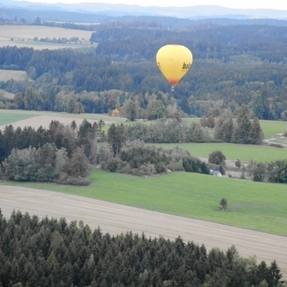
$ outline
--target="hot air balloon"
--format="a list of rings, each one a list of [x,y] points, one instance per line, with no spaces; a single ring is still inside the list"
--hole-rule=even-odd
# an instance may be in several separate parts
[[[160,71],[170,84],[173,92],[174,88],[186,74],[190,69],[193,61],[193,57],[191,51],[187,47],[180,45],[165,45],[158,50],[156,57],[156,61]]]

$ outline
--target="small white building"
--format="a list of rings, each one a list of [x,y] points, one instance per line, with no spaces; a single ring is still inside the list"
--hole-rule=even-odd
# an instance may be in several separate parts
[[[214,176],[222,177],[223,176],[221,172],[217,170],[210,169],[210,174]]]

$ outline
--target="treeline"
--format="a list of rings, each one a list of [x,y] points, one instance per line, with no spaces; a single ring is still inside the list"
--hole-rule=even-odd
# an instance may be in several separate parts
[[[129,140],[133,140],[140,139],[147,143],[174,143],[197,142],[210,142],[215,141],[212,136],[208,128],[203,127],[198,123],[188,123],[179,121],[175,119],[171,119],[169,120],[161,120],[148,124],[143,122],[137,122],[131,125],[126,125],[127,135]]]
[[[36,215],[32,217],[27,214],[13,213],[9,219],[5,219],[0,211],[0,286],[22,287],[27,286],[99,286],[103,287],[114,286],[203,286],[207,287],[224,286],[228,287],[249,286],[263,286],[278,287],[283,286],[282,275],[275,261],[268,267],[265,262],[256,263],[251,259],[242,259],[233,246],[225,252],[213,248],[208,253],[204,246],[198,246],[191,242],[185,243],[179,238],[174,241],[162,239],[150,239],[143,236],[130,234],[114,236],[103,234],[98,230],[93,231],[86,225],[73,222],[69,224],[63,219],[59,220],[45,218],[40,220]]]
[[[129,140],[133,140],[140,139],[148,143],[174,143],[197,142],[221,142],[247,144],[262,144],[263,134],[259,120],[252,118],[247,108],[243,107],[236,112],[235,114],[225,113],[218,117],[208,116],[210,117],[203,118],[198,122],[189,123],[180,119],[161,120],[148,124],[143,122],[137,122],[131,125],[126,125],[127,135]]]
[[[287,100],[285,91],[287,86],[286,44],[285,40],[286,28],[272,25],[219,25],[212,24],[196,25],[181,29],[170,29],[156,26],[142,25],[138,27],[132,22],[118,23],[120,28],[110,25],[99,25],[97,31],[91,38],[98,43],[97,49],[82,51],[67,50],[63,51],[35,51],[31,49],[5,48],[0,49],[0,67],[10,69],[24,69],[35,82],[22,86],[14,82],[0,84],[0,87],[17,94],[14,107],[26,109],[61,110],[95,112],[110,111],[117,107],[125,110],[128,101],[133,100],[140,109],[136,117],[150,117],[144,115],[143,111],[147,110],[147,104],[142,105],[140,98],[148,91],[150,96],[155,92],[161,91],[168,94],[170,88],[157,69],[154,59],[157,49],[162,45],[170,42],[184,44],[193,50],[195,60],[192,70],[177,88],[176,93],[169,96],[174,100],[169,103],[169,108],[176,104],[177,108],[188,114],[198,116],[207,115],[213,112],[227,109],[232,112],[242,105],[247,105],[254,115],[261,119],[287,119]],[[107,100],[112,89],[118,89],[123,96],[118,98],[117,102]],[[66,103],[61,106],[61,100],[66,93]],[[154,100],[149,100],[149,105],[152,106]],[[91,103],[94,108],[90,108],[87,102]]]
[[[103,136],[103,127],[104,123],[101,121],[98,123],[94,122],[93,125],[84,119],[78,128],[76,123],[72,122],[70,126],[66,126],[57,121],[52,121],[46,130],[42,127],[35,129],[31,127],[17,128],[16,129],[11,125],[6,126],[3,131],[0,131],[0,162],[4,160],[10,154],[13,149],[23,149],[31,147],[39,148],[48,143],[54,144],[56,148],[60,149],[63,148],[66,150],[68,155],[71,155],[74,150],[78,147],[82,147],[86,157],[93,161],[93,156],[92,151],[94,142]]]
[[[118,110],[120,116],[126,116],[131,119],[141,118],[144,119],[157,119],[167,117],[173,117],[181,114],[174,98],[167,93],[159,92],[148,92],[140,94],[138,93],[131,94],[120,90],[114,90],[99,92],[86,92],[86,91],[77,93],[70,91],[61,90],[56,88],[55,90],[50,86],[40,87],[35,91],[31,86],[22,93],[18,93],[14,101],[14,107],[27,110],[52,110],[60,112],[79,113],[85,112],[88,113],[109,113],[114,110]],[[54,97],[51,88],[55,93]],[[5,98],[4,101],[8,102]]]
[[[196,23],[192,26],[181,29],[166,29],[159,27],[155,27],[152,29],[145,29],[144,26],[136,27],[131,24],[125,26],[118,24],[118,27],[105,24],[99,26],[97,30],[92,36],[91,40],[99,44],[98,49],[98,53],[102,55],[110,55],[116,58],[141,59],[146,59],[153,60],[158,49],[167,43],[180,43],[191,48],[198,59],[218,59],[228,61],[233,57],[245,54],[257,57],[263,61],[278,62],[286,62],[286,55],[287,49],[285,45],[285,37],[287,32],[285,27],[262,25],[238,25],[234,23],[230,25],[221,25],[217,24],[205,24],[201,25]],[[278,47],[278,52],[272,53],[271,47]]]
[[[3,132],[0,130],[0,147],[1,177],[9,180],[26,181],[52,181],[70,184],[88,184],[89,182],[86,178],[89,171],[89,164],[95,160],[96,147],[95,146],[98,139],[100,140],[103,135],[102,128],[103,122],[91,124],[84,120],[78,128],[74,121],[71,126],[65,126],[56,121],[52,121],[48,129],[38,128],[37,130],[30,127],[20,128],[14,129],[11,125],[6,127]]]

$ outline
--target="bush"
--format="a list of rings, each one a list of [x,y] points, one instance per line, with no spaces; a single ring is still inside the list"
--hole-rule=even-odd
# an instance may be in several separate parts
[[[205,174],[209,174],[210,171],[209,170],[208,166],[203,162],[198,159],[197,159],[190,157],[188,158],[184,158],[183,161],[183,166],[185,171],[190,172],[201,173]]]
[[[89,174],[89,163],[82,149],[78,148],[73,151],[70,158],[68,157],[65,149],[58,149],[52,144],[46,144],[36,149],[37,148],[17,149],[13,149],[11,153],[3,163],[1,173],[3,178],[10,180],[21,181],[46,182],[58,182],[75,184],[78,182],[82,185],[81,181],[85,183],[89,181],[83,179]]]
[[[90,184],[90,180],[86,178],[80,177],[67,177],[67,178],[60,180],[57,181],[57,183],[71,185],[84,186],[88,186]]]
[[[57,165],[60,161],[64,161],[64,165],[66,162],[66,158],[59,158],[60,155],[54,144],[46,144],[40,148],[13,149],[11,153],[8,157],[3,163],[2,168],[2,173],[5,178],[10,180],[21,181],[30,181],[49,182],[54,181],[58,177],[61,170],[57,170]]]
[[[236,160],[235,163],[235,167],[240,168],[241,168],[241,161],[240,160]]]
[[[158,173],[158,172],[153,164],[144,164],[137,168],[130,168],[130,167],[125,169],[129,174],[140,176],[151,176]],[[120,171],[124,172],[124,169],[123,169]]]
[[[219,203],[220,207],[221,210],[225,211],[227,209],[228,205],[227,199],[226,198],[222,198]]]
[[[225,163],[226,158],[224,154],[220,151],[215,151],[210,154],[209,153],[208,162],[210,163],[218,165],[224,165]]]
[[[123,167],[123,161],[121,159],[117,158],[111,158],[113,159],[109,159],[111,160],[107,162],[105,166],[106,166],[106,170],[107,169],[111,172],[115,172],[119,170]]]
[[[120,159],[125,162],[129,164],[131,168],[138,168],[146,164],[153,164],[157,173],[161,173],[166,172],[167,166],[171,159],[167,151],[153,146],[146,146],[143,142],[135,141],[136,142],[131,142],[126,145],[123,149],[120,155]]]

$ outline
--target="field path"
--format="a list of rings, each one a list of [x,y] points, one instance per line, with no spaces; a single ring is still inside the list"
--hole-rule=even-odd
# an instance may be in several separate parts
[[[199,244],[205,244],[207,248],[217,247],[224,250],[234,244],[242,256],[255,256],[260,260],[264,260],[269,263],[275,259],[286,277],[287,273],[287,237],[273,235],[204,221],[191,219],[117,204],[84,197],[55,192],[12,186],[0,185],[0,208],[5,216],[9,216],[13,210],[19,210],[41,216],[58,217],[66,217],[68,221],[75,220],[82,220],[93,228],[100,226],[102,231],[114,234],[130,231],[141,234],[143,232],[148,236],[156,237],[161,236],[166,238],[173,239],[180,235],[185,241],[193,241]]]

